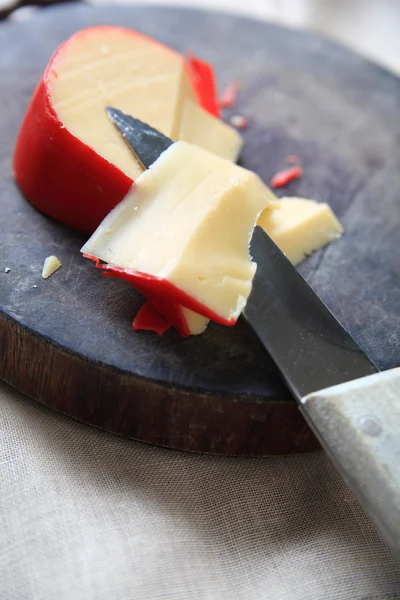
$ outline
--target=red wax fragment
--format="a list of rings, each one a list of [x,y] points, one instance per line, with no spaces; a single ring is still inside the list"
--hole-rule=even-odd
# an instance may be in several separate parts
[[[197,58],[189,51],[187,53],[187,62],[188,70],[195,92],[202,107],[211,114],[218,118],[220,113],[218,104],[215,77],[213,67],[208,63]]]
[[[104,276],[123,279],[129,282],[149,300],[166,321],[184,337],[188,336],[190,332],[188,324],[183,312],[182,306],[187,308],[223,325],[232,326],[236,324],[236,319],[232,317],[226,318],[220,316],[211,309],[194,298],[167,280],[157,276],[136,271],[122,268],[110,264],[100,263],[99,259],[93,255],[87,254],[83,254],[84,258],[94,261],[96,268],[101,270]]]
[[[230,121],[232,125],[238,129],[242,130],[246,128],[248,124],[248,119],[240,115],[235,115],[231,117]]]
[[[285,157],[285,162],[289,164],[299,164],[300,162],[300,160],[298,156],[296,155],[289,155]]]
[[[303,170],[299,165],[295,167],[289,168],[278,172],[272,177],[271,181],[271,185],[275,188],[283,187],[293,180],[297,178],[301,177]]]
[[[158,335],[162,335],[169,329],[170,325],[157,311],[151,302],[147,301],[141,308],[134,319],[132,325],[132,330],[142,330],[155,331]]]
[[[232,108],[236,102],[237,94],[239,89],[239,85],[235,80],[227,86],[221,95],[219,99],[219,108]]]

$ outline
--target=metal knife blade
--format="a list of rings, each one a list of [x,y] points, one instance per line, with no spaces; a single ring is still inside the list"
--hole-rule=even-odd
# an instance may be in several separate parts
[[[172,140],[142,121],[124,113],[118,109],[108,106],[106,109],[107,114],[119,131],[144,168],[149,168],[157,159],[163,151],[173,144]]]
[[[252,290],[243,314],[258,336],[280,370],[294,396],[299,399],[314,391],[372,374],[378,371],[356,343],[272,240],[260,227],[255,227],[249,251],[257,264],[257,270],[253,281]]]
[[[244,315],[278,367],[288,386],[299,403],[300,410],[343,477],[378,526],[383,536],[395,552],[400,553],[400,368],[380,373],[357,344],[269,237],[257,226],[252,237],[250,251],[258,266]]]
[[[383,536],[395,552],[400,554],[400,368],[380,373],[352,338],[274,243],[260,227],[255,227],[249,251],[258,265],[251,292],[243,314],[273,359],[297,401],[304,416],[345,480],[378,526]]]
[[[303,414],[346,481],[374,520],[392,549],[400,556],[400,368],[380,373],[289,261],[260,227],[255,227],[250,250],[258,265],[250,296],[244,311],[244,316],[274,360],[298,403]],[[152,128],[133,118],[108,107],[109,115],[144,166],[150,166],[173,142]]]

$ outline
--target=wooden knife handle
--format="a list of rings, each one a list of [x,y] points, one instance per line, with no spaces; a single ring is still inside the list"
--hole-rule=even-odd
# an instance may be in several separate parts
[[[340,471],[343,477],[378,526],[383,536],[396,554],[400,555],[400,367],[309,394],[301,400],[301,410],[325,449]]]

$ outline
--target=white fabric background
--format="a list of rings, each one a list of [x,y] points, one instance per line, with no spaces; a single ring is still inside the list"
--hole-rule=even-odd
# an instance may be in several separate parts
[[[0,466],[1,472],[0,521],[0,598],[6,600],[98,600],[220,600],[376,600],[400,598],[400,567],[378,536],[374,527],[322,452],[299,456],[259,459],[241,459],[194,455],[156,448],[109,435],[67,419],[2,386],[0,393]]]
[[[91,429],[44,408],[0,383],[0,600],[400,600],[400,564],[392,557],[371,523],[322,452],[290,457],[258,459],[241,459],[199,456],[154,448]],[[399,4],[398,0],[354,0],[346,2],[331,0],[214,0],[213,5],[268,17],[297,26],[309,26],[333,34],[400,72]],[[192,4],[198,0],[185,0],[179,4]]]

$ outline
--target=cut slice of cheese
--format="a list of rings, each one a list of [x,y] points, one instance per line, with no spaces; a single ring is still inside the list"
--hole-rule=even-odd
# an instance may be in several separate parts
[[[337,219],[329,205],[311,200],[300,198],[282,198],[279,204],[275,204],[274,211],[270,207],[261,214],[258,222],[286,255],[295,266],[314,251],[339,238],[343,231],[343,227]],[[208,323],[206,319],[192,311],[188,320],[188,327],[191,335],[196,335],[203,332],[206,328]],[[197,317],[199,326],[197,327]]]
[[[232,161],[236,161],[238,157],[242,144],[242,140],[237,131],[222,121],[216,119],[196,103],[187,99],[183,105],[182,116],[180,126],[179,139],[199,146],[217,155]]]
[[[255,174],[201,149],[184,142],[177,142],[168,148],[150,169],[141,174],[127,196],[106,218],[81,250],[85,254],[93,256],[132,275],[137,280],[142,276],[147,286],[152,276],[154,289],[188,309],[224,324],[234,324],[247,301],[256,267],[249,257],[249,244],[256,221],[265,208],[276,204],[275,197]]]
[[[64,43],[54,54],[30,103],[18,137],[14,159],[14,171],[17,182],[28,199],[44,213],[77,229],[92,232],[105,216],[126,194],[134,179],[140,175],[142,168],[134,155],[107,116],[105,106],[112,106],[148,123],[172,139],[179,139],[184,108],[187,101],[196,107],[199,97],[192,85],[191,63],[187,63],[183,56],[145,36],[121,27],[103,26],[81,30]],[[225,157],[236,157],[242,141],[231,128],[210,115],[205,126],[203,117],[197,137],[194,126],[190,131],[191,142],[200,145],[207,140],[203,128],[207,127],[208,136],[215,140],[214,151]],[[202,88],[196,72],[197,90]]]
[[[290,261],[295,265],[299,263],[307,256],[331,242],[340,238],[343,232],[343,228],[328,204],[301,198],[281,198],[279,209],[272,211],[264,211],[257,222],[285,254]]]

